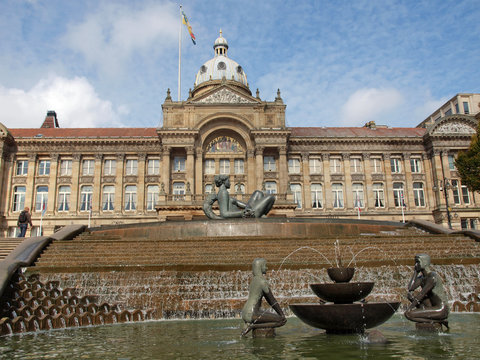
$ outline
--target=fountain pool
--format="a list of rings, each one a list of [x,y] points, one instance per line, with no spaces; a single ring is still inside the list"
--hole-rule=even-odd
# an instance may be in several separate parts
[[[414,324],[405,319],[401,314],[397,313],[388,321],[377,328],[390,342],[385,345],[368,344],[364,338],[358,335],[330,335],[321,330],[310,327],[294,317],[290,317],[286,325],[277,331],[277,337],[273,339],[257,338],[240,338],[241,319],[172,321],[156,321],[76,328],[0,337],[0,358],[17,359],[162,359],[287,359],[310,358],[363,359],[453,359],[477,359],[480,346],[480,314],[454,313],[449,317],[451,328],[449,332],[441,334],[417,331]]]

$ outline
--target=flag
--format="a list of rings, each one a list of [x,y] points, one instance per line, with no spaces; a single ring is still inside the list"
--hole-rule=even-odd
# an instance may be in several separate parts
[[[196,41],[195,36],[193,33],[193,31],[191,25],[190,25],[187,17],[183,11],[182,9],[182,21],[184,25],[186,25],[187,28],[190,35],[192,41],[194,45],[196,45]]]
[[[46,211],[46,203],[47,202],[43,201],[42,208],[42,216],[44,216]]]
[[[407,207],[405,202],[404,199],[404,195],[402,191],[401,194],[401,203],[403,208],[406,208]]]

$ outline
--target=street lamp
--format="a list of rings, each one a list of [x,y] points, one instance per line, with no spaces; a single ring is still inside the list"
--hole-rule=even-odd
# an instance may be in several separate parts
[[[448,178],[444,178],[443,180],[437,180],[433,188],[434,191],[443,191],[445,199],[446,206],[446,210],[448,225],[449,229],[452,229],[451,218],[448,199],[448,191],[451,187],[451,185]]]

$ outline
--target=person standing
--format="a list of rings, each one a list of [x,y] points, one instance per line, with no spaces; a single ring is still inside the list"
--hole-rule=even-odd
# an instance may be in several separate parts
[[[29,212],[29,208],[25,207],[23,211],[20,214],[18,218],[17,225],[19,226],[20,230],[18,237],[25,237],[28,226],[30,223],[30,227],[33,227],[31,219],[31,216]]]

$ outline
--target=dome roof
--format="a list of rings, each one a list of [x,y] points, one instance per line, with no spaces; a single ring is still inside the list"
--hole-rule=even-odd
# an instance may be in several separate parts
[[[205,82],[212,80],[221,80],[224,78],[227,80],[233,80],[239,82],[248,87],[247,77],[241,66],[233,60],[227,57],[228,44],[226,39],[222,36],[222,32],[220,30],[220,36],[216,39],[213,47],[215,51],[215,55],[214,58],[209,60],[202,65],[197,73],[195,83],[195,87]]]

